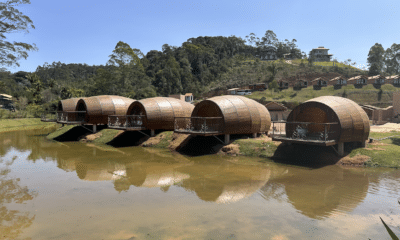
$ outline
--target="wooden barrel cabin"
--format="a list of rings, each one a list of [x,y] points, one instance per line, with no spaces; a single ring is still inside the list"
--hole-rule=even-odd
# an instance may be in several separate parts
[[[121,129],[130,131],[151,130],[151,136],[154,136],[154,130],[174,130],[175,119],[179,122],[184,121],[184,118],[190,117],[194,108],[192,104],[175,98],[165,97],[155,97],[135,101],[131,103],[124,115],[115,115],[109,117],[109,128]]]
[[[195,107],[190,118],[187,118],[187,125],[177,124],[174,131],[178,133],[188,133],[194,135],[212,136],[213,135],[225,135],[225,143],[229,143],[229,134],[248,134],[267,133],[271,125],[271,118],[269,113],[265,106],[251,99],[242,96],[228,95],[209,98],[199,103]]]
[[[57,105],[57,121],[58,123],[67,124],[79,124],[83,123],[84,119],[81,117],[82,113],[78,115],[77,108],[77,104],[80,99],[81,98],[69,98],[71,99],[60,100]]]
[[[346,98],[331,96],[322,96],[307,101],[293,109],[287,119],[285,130],[285,136],[281,136],[273,134],[273,140],[286,142],[290,142],[328,146],[334,145],[338,144],[339,154],[343,156],[343,142],[361,142],[363,147],[368,138],[370,130],[369,118],[363,109],[355,102]]]
[[[95,133],[96,125],[108,125],[108,116],[112,115],[121,114],[125,114],[130,104],[135,100],[128,98],[119,96],[109,95],[99,95],[101,96],[96,96],[79,99],[77,103],[76,110],[84,120],[82,124],[93,125],[94,131]]]

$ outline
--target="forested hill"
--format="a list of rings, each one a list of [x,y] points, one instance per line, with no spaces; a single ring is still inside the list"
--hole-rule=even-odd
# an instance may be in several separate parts
[[[138,49],[132,48],[124,42],[118,42],[105,65],[91,66],[84,64],[67,64],[56,62],[37,67],[35,73],[18,72],[14,74],[7,72],[0,73],[1,82],[0,91],[12,95],[18,99],[22,97],[27,99],[28,103],[42,104],[46,103],[50,104],[64,98],[108,94],[125,96],[136,99],[173,94],[192,92],[197,97],[206,92],[256,82],[267,82],[314,72],[335,71],[347,75],[353,75],[360,73],[351,68],[347,69],[337,68],[325,68],[313,66],[307,59],[300,60],[295,64],[289,64],[282,60],[278,61],[263,61],[271,48],[275,49],[277,57],[281,59],[285,53],[290,53],[294,58],[301,59],[306,57],[305,53],[298,49],[295,38],[291,41],[280,41],[272,31],[267,31],[261,39],[251,34],[244,39],[235,36],[225,37],[204,37],[190,38],[179,47],[163,44],[162,51],[152,50],[145,55]]]

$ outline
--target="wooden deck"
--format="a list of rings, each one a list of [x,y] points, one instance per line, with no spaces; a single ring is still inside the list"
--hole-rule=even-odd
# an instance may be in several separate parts
[[[209,136],[220,135],[225,134],[219,131],[205,131],[207,132],[202,131],[198,131],[192,130],[194,131],[188,130],[174,130],[174,132],[182,134],[188,134],[202,136]]]
[[[116,126],[108,126],[108,128],[113,129],[123,130],[128,131],[136,131],[149,130],[145,127],[132,127]]]
[[[335,140],[329,140],[325,141],[323,140],[305,139],[299,139],[289,138],[285,136],[279,136],[275,135],[271,137],[273,141],[278,141],[292,143],[306,144],[311,145],[326,146],[330,146],[335,145],[337,144]]]

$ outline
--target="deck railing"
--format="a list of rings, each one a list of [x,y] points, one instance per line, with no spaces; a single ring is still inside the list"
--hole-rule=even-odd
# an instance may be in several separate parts
[[[144,121],[145,115],[112,115],[108,117],[108,126],[109,128],[122,129],[143,129],[144,127]]]
[[[46,112],[42,112],[41,117],[41,121],[44,122],[56,122],[57,120],[57,112],[55,111],[44,111]]]
[[[57,122],[61,123],[72,124],[81,124],[85,122],[86,111],[70,111],[66,112],[57,112]]]
[[[339,124],[337,122],[325,123],[302,122],[272,121],[272,132],[271,137],[275,140],[295,140],[307,142],[307,141],[324,143],[334,141],[334,134],[336,130],[334,126]]]
[[[221,117],[175,117],[174,127],[174,131],[180,133],[204,134],[221,134],[223,131],[223,125],[224,127],[223,118]]]

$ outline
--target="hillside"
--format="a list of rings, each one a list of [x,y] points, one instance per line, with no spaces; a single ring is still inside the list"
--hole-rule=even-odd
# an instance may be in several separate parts
[[[310,99],[321,96],[339,96],[346,97],[360,104],[367,105],[372,105],[380,107],[386,107],[392,105],[393,96],[393,92],[400,91],[400,88],[397,88],[390,84],[385,84],[379,89],[374,88],[372,85],[367,85],[360,89],[356,89],[353,85],[349,85],[342,87],[342,89],[335,90],[333,86],[324,87],[320,90],[314,90],[312,87],[304,88],[300,90],[293,90],[293,88],[286,89],[278,92],[274,92],[269,90],[258,92],[254,92],[250,95],[246,96],[252,99],[262,102],[275,101],[285,103],[291,102],[296,105]]]
[[[276,74],[274,79],[278,82],[282,80],[289,82],[289,86],[293,86],[295,82],[301,79],[310,81],[318,77],[322,77],[327,80],[328,80],[341,75],[348,78],[359,75],[365,75],[368,73],[361,70],[344,64],[330,67],[326,67],[311,65],[309,65],[306,59],[300,60],[302,59],[293,60],[292,63],[288,63],[283,60],[269,61],[264,61],[249,59],[236,64],[226,72],[222,74],[216,80],[206,87],[202,95],[204,97],[208,97],[225,94],[227,89],[238,87],[246,87],[248,84],[265,82],[267,83],[272,80],[272,74],[268,69],[268,67],[274,65],[279,69]]]

